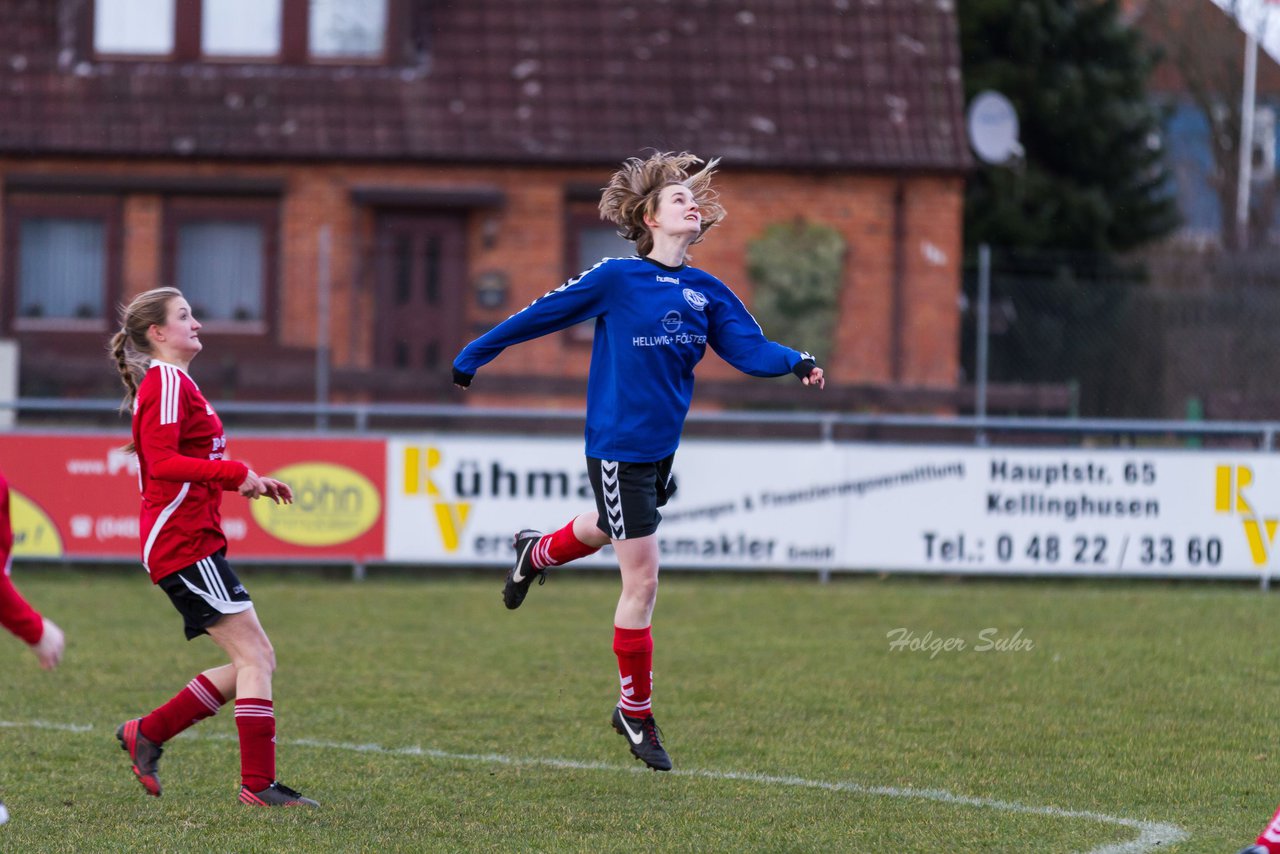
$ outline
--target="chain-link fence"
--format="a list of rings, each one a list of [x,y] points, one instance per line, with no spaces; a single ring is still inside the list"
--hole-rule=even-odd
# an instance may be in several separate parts
[[[1141,259],[1117,261],[1105,256],[1074,253],[1011,251],[991,248],[988,380],[993,383],[1061,383],[1072,389],[1074,414],[1096,417],[1145,418],[1280,419],[1280,259],[1274,250],[1245,256],[1183,252],[1175,249]],[[962,362],[969,378],[974,380],[978,273],[976,257],[965,264],[966,301]]]

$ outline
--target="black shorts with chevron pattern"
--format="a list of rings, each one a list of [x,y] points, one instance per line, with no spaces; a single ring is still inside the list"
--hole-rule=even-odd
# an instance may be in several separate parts
[[[658,508],[664,506],[677,489],[672,470],[674,454],[656,462],[638,463],[603,460],[587,456],[588,474],[593,487],[599,514],[598,527],[613,539],[637,538],[651,535],[656,531],[661,518]]]

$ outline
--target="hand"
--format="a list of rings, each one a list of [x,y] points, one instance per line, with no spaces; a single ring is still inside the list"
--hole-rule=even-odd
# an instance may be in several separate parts
[[[60,663],[65,647],[65,636],[58,626],[46,617],[43,621],[43,632],[39,641],[30,647],[37,658],[41,667],[46,670],[52,670]]]
[[[453,384],[457,387],[465,390],[470,384],[475,374],[470,374],[460,371],[456,368],[452,369]]]
[[[278,504],[293,504],[293,494],[291,488],[285,483],[274,478],[260,477],[259,479],[263,486],[263,494]]]
[[[264,494],[265,490],[262,480],[254,471],[249,470],[244,481],[239,485],[238,490],[239,494],[250,499],[255,499]]]
[[[807,386],[814,387],[821,390],[825,384],[824,373],[822,368],[815,366],[806,377],[802,378],[802,383]]]

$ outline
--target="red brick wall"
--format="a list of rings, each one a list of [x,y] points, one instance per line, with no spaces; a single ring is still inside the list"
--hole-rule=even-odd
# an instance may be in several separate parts
[[[563,281],[565,270],[565,187],[570,184],[604,185],[608,170],[433,166],[331,165],[24,161],[0,160],[0,187],[6,174],[187,176],[284,179],[281,213],[279,346],[313,348],[317,337],[318,236],[323,225],[330,227],[331,339],[334,367],[368,367],[373,343],[372,281],[361,253],[372,237],[372,214],[351,202],[350,188],[374,186],[401,189],[498,188],[506,198],[502,209],[467,212],[469,253],[466,307],[469,337],[478,328],[495,323]],[[909,177],[766,173],[735,170],[731,163],[723,165],[719,185],[729,218],[692,251],[695,263],[723,279],[751,306],[751,285],[745,274],[746,247],[770,224],[802,218],[839,229],[848,244],[835,347],[827,372],[833,383],[896,383],[912,386],[952,387],[958,376],[958,306],[963,182],[960,177]],[[162,198],[152,192],[127,195],[124,206],[123,297],[159,283]],[[589,349],[554,336],[521,345],[517,357],[506,353],[485,370],[495,375],[536,374],[585,378]],[[503,270],[510,279],[509,299],[500,309],[481,309],[469,293],[476,273]],[[741,375],[710,353],[698,374],[705,379],[738,379]],[[895,364],[893,327],[896,286],[903,325]],[[474,403],[497,402],[481,391],[466,398]],[[899,251],[894,244],[899,224],[904,239]]]

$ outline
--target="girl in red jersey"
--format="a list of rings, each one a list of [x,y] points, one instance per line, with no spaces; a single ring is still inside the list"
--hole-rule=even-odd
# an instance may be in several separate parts
[[[33,609],[13,585],[10,576],[11,553],[14,540],[12,531],[8,483],[0,472],[0,624],[27,644],[36,656],[42,669],[51,670],[60,662],[64,648],[64,636],[58,626]],[[0,802],[0,825],[8,821],[8,810]]]
[[[132,408],[132,442],[128,449],[137,454],[141,495],[140,529],[143,565],[183,616],[188,640],[207,633],[228,655],[231,663],[202,672],[164,705],[119,727],[116,737],[133,762],[132,770],[150,795],[161,795],[158,766],[164,742],[213,713],[233,696],[241,756],[241,803],[259,806],[318,805],[275,780],[275,721],[271,686],[276,657],[247,592],[225,558],[227,542],[219,522],[222,491],[236,491],[250,500],[265,496],[278,503],[292,503],[292,492],[285,483],[258,475],[241,462],[227,458],[223,425],[187,371],[192,360],[202,349],[199,323],[179,290],[159,287],[139,295],[121,312],[122,329],[112,337],[110,348],[126,391],[124,406]]]

